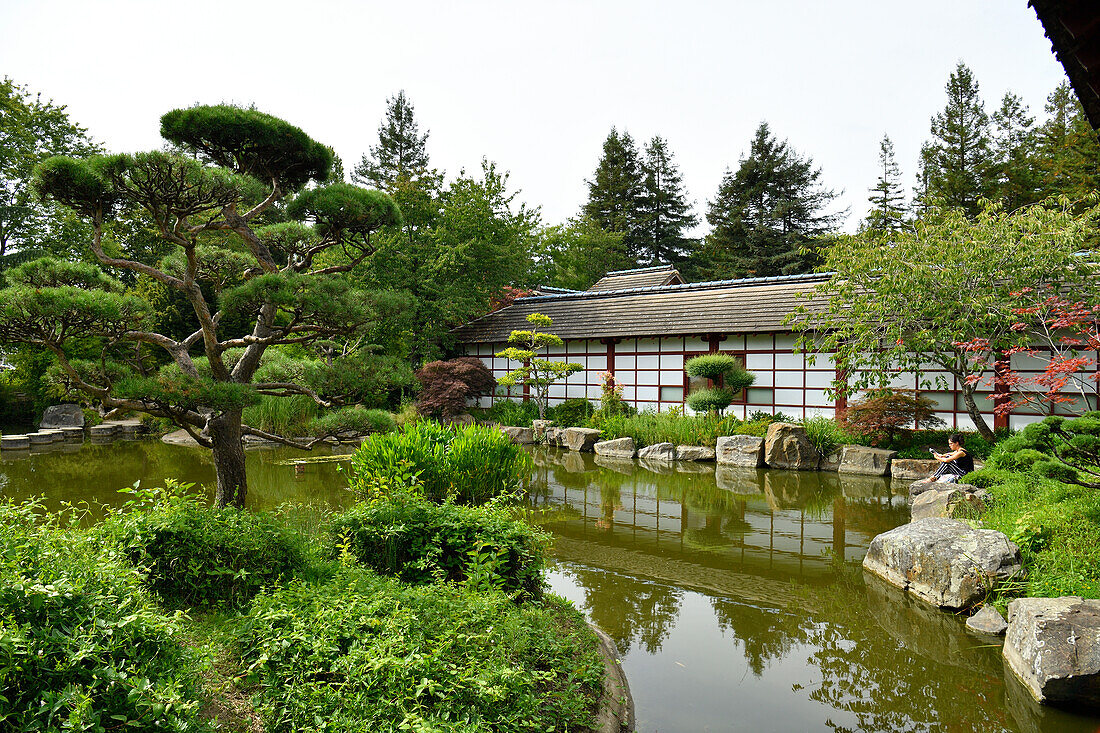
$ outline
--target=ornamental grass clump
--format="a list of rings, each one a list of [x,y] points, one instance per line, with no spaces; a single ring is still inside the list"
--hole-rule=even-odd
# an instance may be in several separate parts
[[[59,524],[58,515],[49,515],[37,501],[20,504],[0,503],[0,730],[21,732],[138,730],[174,732],[210,730],[197,716],[200,705],[195,672],[199,662],[179,640],[182,618],[159,610],[124,556],[92,534]]]

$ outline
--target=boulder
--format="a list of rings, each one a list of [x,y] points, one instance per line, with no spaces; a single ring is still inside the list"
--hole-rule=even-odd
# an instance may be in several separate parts
[[[536,439],[542,439],[545,435],[547,429],[553,425],[553,421],[549,420],[532,420],[532,427]]]
[[[1004,634],[1007,627],[1007,623],[998,611],[992,605],[986,604],[975,614],[966,620],[966,627],[973,631],[990,635],[997,636]]]
[[[979,489],[973,485],[948,482],[924,482],[919,481],[912,483],[909,487],[909,500],[911,504],[916,497],[925,492],[934,490],[941,491],[955,489],[970,492],[975,492]]]
[[[660,443],[644,447],[638,450],[637,457],[641,459],[664,461],[671,461],[675,459],[675,446],[671,443]]]
[[[825,472],[838,472],[843,455],[843,446],[833,451],[827,456],[822,457],[819,470]]]
[[[776,422],[770,425],[764,442],[765,462],[769,467],[792,470],[813,471],[818,469],[821,457],[815,447],[810,443],[802,426],[789,423]]]
[[[1003,534],[994,530],[973,528],[965,522],[944,518],[925,518],[876,536],[871,542],[863,562],[864,569],[936,606],[954,609],[966,608],[981,600],[995,582],[1019,576],[1022,572],[1019,548]]]
[[[0,450],[22,450],[29,449],[30,445],[30,440],[28,436],[24,434],[0,435]]]
[[[935,484],[946,488],[925,491],[915,497],[911,507],[911,521],[932,517],[964,518],[979,515],[985,511],[986,507],[982,499],[986,492],[969,485]],[[975,491],[965,491],[966,487]]]
[[[597,455],[615,458],[627,459],[634,458],[636,451],[636,446],[633,438],[629,437],[615,439],[594,443],[593,450]]]
[[[715,450],[704,446],[697,446],[681,445],[675,447],[675,460],[684,461],[710,462],[715,461],[716,455]]]
[[[901,459],[895,458],[891,461],[890,474],[894,479],[912,481],[929,477],[938,469],[940,462],[933,459]]]
[[[839,473],[876,476],[886,476],[890,471],[890,462],[898,452],[881,449],[854,445],[847,445],[842,448],[841,459],[838,468]]]
[[[535,440],[533,428],[521,427],[502,426],[501,430],[510,437],[513,443],[523,445],[533,444]]]
[[[1087,600],[1074,596],[1055,598],[1023,598],[1012,601],[1008,607],[1008,626],[1002,654],[1008,666],[1039,702],[1080,705],[1095,708],[1100,707],[1100,600]]]
[[[563,443],[563,429],[551,426],[546,426],[542,434],[544,443],[549,446],[561,446]]]
[[[52,405],[46,408],[39,426],[40,429],[49,429],[67,427],[84,427],[85,421],[83,410],[78,404],[61,404],[59,405]]]
[[[764,439],[759,437],[745,435],[722,436],[717,439],[716,452],[717,463],[741,467],[755,468],[764,466]]]
[[[573,451],[582,452],[592,452],[594,444],[600,440],[600,431],[595,429],[575,427],[565,428],[562,435],[563,445]]]

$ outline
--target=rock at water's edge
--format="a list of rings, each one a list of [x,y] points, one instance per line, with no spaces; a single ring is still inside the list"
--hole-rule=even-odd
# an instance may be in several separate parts
[[[941,464],[933,459],[903,459],[895,458],[891,461],[890,473],[894,479],[912,481],[929,477],[936,471]]]
[[[675,448],[672,443],[660,443],[644,447],[638,450],[637,457],[641,459],[645,459],[663,461],[672,461],[675,457]]]
[[[522,427],[502,426],[501,430],[510,437],[513,443],[523,445],[533,444],[535,439],[533,428]]]
[[[976,614],[967,619],[965,624],[967,628],[973,631],[996,636],[1004,634],[1007,627],[1007,623],[996,608],[986,603]]]
[[[697,446],[681,445],[675,447],[675,456],[678,461],[690,461],[707,462],[714,461],[716,456],[715,450],[704,446]]]
[[[765,466],[764,455],[764,438],[744,435],[718,437],[716,447],[716,461],[721,464],[750,468],[756,468]]]
[[[565,429],[562,433],[562,438],[563,446],[573,451],[582,452],[592,452],[594,444],[599,441],[601,431],[589,428],[570,427]]]
[[[1008,627],[1002,654],[1009,667],[1039,702],[1085,705],[1095,709],[1100,708],[1100,600],[1087,600],[1074,596],[1056,598],[1023,598],[1012,601],[1008,607]]]
[[[817,470],[821,459],[820,454],[807,437],[804,427],[789,423],[778,422],[770,424],[765,441],[765,463],[771,467],[791,470],[812,471]]]
[[[67,427],[84,427],[85,421],[83,410],[78,404],[66,404],[52,405],[46,408],[39,426],[40,429],[49,429]]]
[[[636,451],[636,446],[633,438],[629,437],[603,441],[595,443],[593,447],[594,451],[597,455],[615,458],[634,458]]]
[[[891,460],[897,455],[896,451],[887,450],[855,445],[847,445],[842,448],[841,459],[838,468],[839,473],[876,476],[886,476],[890,471]]]

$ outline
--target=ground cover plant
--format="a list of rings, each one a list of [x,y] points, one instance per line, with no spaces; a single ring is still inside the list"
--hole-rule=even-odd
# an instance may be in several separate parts
[[[32,502],[19,505],[0,503],[0,731],[103,731],[107,730],[202,731],[207,728],[196,716],[201,703],[197,688],[195,657],[177,640],[183,619],[158,608],[124,555],[88,533],[60,525],[56,516],[46,515],[42,506]]]
[[[594,703],[601,689],[603,666],[581,615],[561,600],[519,605],[501,592],[477,592],[455,585],[406,586],[361,568],[345,568],[324,584],[295,583],[256,598],[239,634],[240,653],[252,680],[260,686],[261,711],[271,731],[385,732],[390,731],[515,731],[586,730],[593,722]]]

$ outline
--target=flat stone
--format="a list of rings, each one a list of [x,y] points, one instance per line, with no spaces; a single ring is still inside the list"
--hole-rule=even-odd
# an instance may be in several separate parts
[[[909,488],[909,498],[910,502],[914,501],[916,497],[925,492],[934,490],[939,491],[954,489],[959,489],[965,491],[978,491],[977,487],[967,484],[962,484],[951,482],[924,482],[918,481],[911,484]]]
[[[599,441],[600,435],[600,431],[595,429],[575,427],[570,427],[563,430],[563,438],[564,446],[573,451],[582,452],[592,452],[594,444]]]
[[[527,445],[535,443],[535,436],[533,428],[522,427],[502,426],[501,429],[515,444]]]
[[[933,459],[904,459],[894,458],[890,465],[890,474],[894,479],[912,481],[929,477],[938,469],[940,462]]]
[[[636,451],[636,446],[633,438],[628,437],[596,442],[593,447],[594,451],[597,455],[618,458],[623,458],[627,459],[635,457]]]
[[[62,433],[65,439],[69,441],[79,441],[83,439],[84,435],[84,431],[83,427],[69,426],[66,427],[58,428]]]
[[[965,625],[969,629],[976,632],[997,636],[1005,634],[1008,624],[994,606],[986,604],[974,615],[968,618]]]
[[[864,569],[936,606],[954,609],[966,608],[981,600],[995,582],[1023,575],[1019,548],[1003,534],[994,530],[973,528],[965,522],[944,518],[926,518],[902,526],[877,536],[871,541],[863,562]]]
[[[171,445],[183,445],[195,447],[199,445],[183,428],[165,434],[161,438],[161,442]]]
[[[743,467],[756,468],[764,466],[764,438],[745,435],[722,436],[717,439],[716,450],[716,461],[720,464]]]
[[[817,470],[820,463],[821,457],[817,450],[807,438],[804,427],[790,423],[777,422],[770,425],[765,440],[765,462],[769,467],[792,470],[811,471]]]
[[[547,426],[543,432],[543,439],[545,444],[551,446],[562,446],[563,435],[564,431],[560,428],[551,426]]]
[[[716,455],[715,450],[705,446],[697,446],[681,445],[675,447],[675,460],[684,461],[708,462],[715,461]]]
[[[969,485],[935,484],[946,488],[925,491],[915,497],[911,507],[911,521],[932,517],[965,518],[982,514],[987,508],[981,497],[987,493]],[[975,489],[967,492],[965,488]]]
[[[1100,600],[1089,600],[1071,596],[1056,598],[1023,598],[1012,601],[1008,607],[1008,627],[1002,653],[1008,666],[1039,702],[1069,704],[1100,708]]]
[[[90,426],[88,433],[93,438],[115,437],[118,429],[115,423],[106,422],[99,425]]]
[[[877,476],[886,476],[890,471],[890,464],[897,451],[893,451],[856,445],[845,445],[842,450],[841,458],[838,468],[838,473]]]
[[[28,436],[24,434],[0,435],[0,450],[22,450],[29,449],[30,445],[30,440]]]
[[[78,427],[83,428],[85,421],[84,412],[80,405],[68,403],[68,404],[52,405],[46,408],[39,425],[39,429],[48,429],[66,427]]]
[[[57,442],[62,436],[58,433],[52,430],[47,430],[27,434],[30,445],[43,445]]]
[[[675,446],[671,443],[660,443],[644,447],[638,450],[637,457],[641,459],[664,461],[671,461],[675,459]]]

